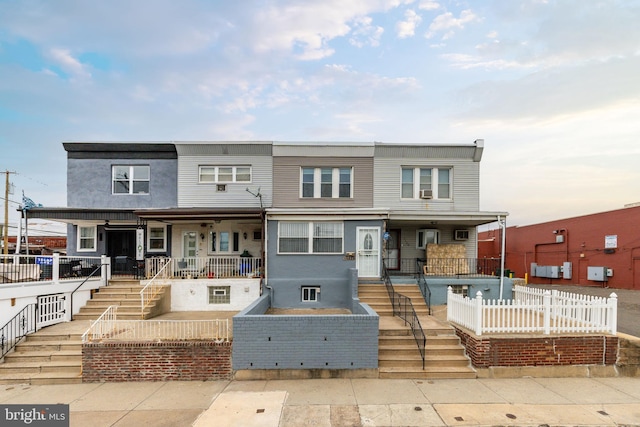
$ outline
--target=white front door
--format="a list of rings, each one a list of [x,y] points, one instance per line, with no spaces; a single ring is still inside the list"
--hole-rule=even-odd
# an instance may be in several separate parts
[[[183,255],[187,260],[190,264],[195,264],[197,255],[197,233],[192,231],[190,232],[185,232],[183,235]],[[189,266],[192,267],[192,265]]]
[[[356,260],[356,265],[359,277],[380,277],[380,227],[357,227],[357,236],[358,242]]]

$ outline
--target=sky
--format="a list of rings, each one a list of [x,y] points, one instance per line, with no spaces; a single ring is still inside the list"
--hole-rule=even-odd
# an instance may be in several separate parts
[[[22,193],[44,207],[66,207],[66,156],[62,141],[115,142],[254,140],[297,141],[377,141],[393,143],[470,144],[478,138],[485,141],[480,178],[480,210],[509,212],[507,225],[525,225],[617,209],[640,200],[640,37],[640,1],[592,0],[473,0],[333,0],[309,1],[247,0],[109,0],[0,0],[0,172],[8,171],[14,193],[9,196],[10,233],[15,235]],[[45,234],[61,229],[54,223],[29,224]]]

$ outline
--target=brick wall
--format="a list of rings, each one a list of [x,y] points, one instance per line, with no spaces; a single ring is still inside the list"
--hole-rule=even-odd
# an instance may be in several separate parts
[[[83,382],[165,381],[180,381],[232,379],[231,360],[231,342],[217,343],[210,341],[180,341],[178,342],[121,342],[89,343],[83,344],[82,353],[82,362]]]
[[[617,364],[619,371],[622,375],[631,376],[640,376],[640,338],[626,335],[620,338],[620,347]]]
[[[481,368],[495,367],[536,366],[598,365],[615,365],[618,349],[618,336],[557,336],[535,337],[478,337],[456,327],[455,329],[474,367]]]

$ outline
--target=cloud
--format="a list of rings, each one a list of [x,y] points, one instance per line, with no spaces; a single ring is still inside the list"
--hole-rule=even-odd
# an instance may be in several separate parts
[[[396,31],[399,38],[405,38],[414,36],[416,27],[421,23],[422,19],[415,11],[411,10],[407,10],[404,16],[405,20],[401,21],[396,24]]]
[[[65,72],[70,75],[72,79],[86,80],[90,78],[91,74],[81,62],[72,56],[69,50],[58,48],[51,48],[47,55],[51,60]]]
[[[449,39],[455,34],[455,30],[464,29],[465,25],[472,22],[479,21],[479,18],[469,9],[461,11],[459,18],[455,18],[452,12],[447,12],[437,16],[430,25],[428,31],[425,36],[427,38],[435,37],[439,33],[443,33],[442,39]]]
[[[353,27],[349,41],[350,44],[356,47],[372,46],[373,47],[379,46],[381,38],[384,32],[384,28],[372,24],[373,21],[371,17],[359,17],[353,20]]]
[[[426,11],[436,10],[441,8],[441,6],[437,1],[427,0],[421,0],[418,7],[421,10],[428,10]]]

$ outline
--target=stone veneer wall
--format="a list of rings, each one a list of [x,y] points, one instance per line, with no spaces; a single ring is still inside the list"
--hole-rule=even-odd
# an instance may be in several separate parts
[[[462,329],[455,327],[456,333],[459,337],[474,367],[479,368],[499,367],[544,366],[593,365],[615,365],[618,351],[618,337],[607,335],[561,336],[552,336],[536,337],[532,336],[522,337],[507,336],[503,337],[477,337]]]
[[[212,341],[171,341],[169,342],[118,342],[84,343],[82,350],[82,370],[83,382],[163,381],[224,380],[232,378],[231,357],[232,342],[217,343]]]

